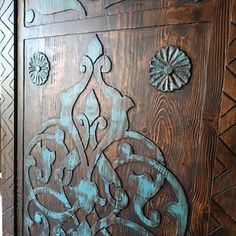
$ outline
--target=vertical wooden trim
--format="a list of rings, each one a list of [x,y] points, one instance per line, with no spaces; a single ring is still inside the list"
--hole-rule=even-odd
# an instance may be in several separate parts
[[[228,18],[228,25],[229,31],[227,43],[227,52],[225,62],[225,67],[224,84],[222,92],[221,112],[219,121],[218,142],[218,150],[216,158],[214,174],[211,204],[211,211],[209,229],[209,235],[236,235],[236,206],[235,202],[236,194],[236,130],[236,65],[236,0],[231,0],[230,8],[230,14]]]
[[[1,140],[2,176],[1,185],[3,197],[3,235],[14,235],[14,195],[14,183],[15,175],[14,167],[15,169],[14,140],[14,130],[14,102],[15,98],[14,94],[15,72],[14,66],[15,44],[14,42],[15,38],[15,25],[14,27],[15,17],[14,7],[15,1],[13,0],[0,0],[0,58],[1,92]]]
[[[205,94],[205,102],[203,107],[201,127],[201,134],[199,138],[199,150],[198,157],[196,160],[196,164],[197,168],[195,172],[195,185],[193,191],[194,198],[192,206],[191,222],[195,222],[190,228],[190,235],[207,235],[208,227],[208,219],[210,211],[210,204],[212,180],[213,168],[216,154],[217,130],[220,107],[222,89],[224,72],[224,63],[226,40],[225,36],[227,35],[227,24],[229,5],[230,0],[212,0],[212,7],[214,7],[211,23],[211,34],[209,40],[210,45],[209,52],[204,53],[209,53],[209,59],[207,65],[207,84],[204,92]]]

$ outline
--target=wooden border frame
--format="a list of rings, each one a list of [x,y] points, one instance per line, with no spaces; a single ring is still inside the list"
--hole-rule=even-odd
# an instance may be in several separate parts
[[[16,90],[14,90],[16,83],[16,46],[15,42],[16,28],[15,20],[16,18],[15,11],[17,4],[15,0],[0,0],[0,65],[1,87],[1,145],[2,167],[3,178],[1,181],[1,185],[3,196],[3,235],[15,235],[16,224],[21,230],[21,216],[17,220],[16,213],[21,213],[23,205],[20,202],[16,203],[17,196],[21,194],[22,187],[20,179],[16,192],[16,184],[17,177],[22,178],[20,172],[22,165],[19,159],[19,167],[16,163],[16,132],[14,120],[21,124],[23,119],[19,116],[17,121],[16,118]],[[212,86],[216,89],[210,93],[205,102],[203,109],[202,136],[201,134],[200,142],[202,153],[198,154],[203,159],[195,161],[207,163],[202,168],[197,170],[195,174],[197,183],[203,183],[206,192],[201,193],[193,206],[196,210],[190,216],[197,221],[195,227],[190,229],[191,236],[207,232],[210,201],[211,183],[216,150],[215,149],[217,137],[216,127],[217,127],[219,113],[223,79],[224,49],[226,43],[224,38],[227,31],[227,24],[229,5],[229,0],[224,1],[218,0],[212,0],[215,6],[212,11],[213,15],[207,15],[202,17],[201,22],[212,22],[212,30],[211,43],[214,42],[214,47],[210,46],[209,56],[207,89],[210,91]],[[18,47],[21,52],[22,50],[25,36],[27,39],[28,31],[26,29],[19,33],[25,35],[18,39]],[[35,27],[35,34],[37,34],[37,30],[43,28],[46,35],[49,33],[47,26],[40,27]],[[206,182],[200,174],[205,171],[209,177],[209,182]],[[19,88],[17,96],[20,102],[22,96],[21,91]],[[23,65],[22,58],[18,58],[19,66]],[[18,75],[23,77],[23,73],[20,68]],[[175,24],[174,19],[170,20],[169,24]],[[17,136],[20,144],[22,142],[21,137]],[[193,191],[199,192],[198,185]],[[17,105],[22,111],[22,103]],[[204,223],[197,220],[205,218]],[[23,1],[18,1],[20,7]],[[23,22],[18,22],[21,27]],[[100,28],[102,32],[106,28]],[[217,76],[212,78],[213,73]],[[19,19],[23,18],[20,15]],[[217,83],[217,86],[212,85]],[[19,125],[18,129],[22,128]],[[21,235],[21,232],[17,232]]]
[[[3,205],[3,235],[14,235],[15,219],[15,177],[16,173],[15,168],[15,113],[15,81],[16,69],[15,55],[16,51],[15,44],[16,27],[15,20],[15,9],[16,1],[12,0],[1,0],[0,3],[0,64],[1,86],[1,160],[1,168],[2,174],[1,185]]]
[[[211,207],[209,227],[209,235],[236,235],[236,227],[235,214],[232,214],[236,209],[233,204],[236,187],[236,165],[235,142],[236,135],[234,131],[236,123],[235,113],[236,111],[236,82],[235,67],[236,53],[235,55],[236,37],[235,33],[236,27],[236,0],[231,0],[229,8],[228,29],[228,34],[225,38],[227,40],[225,64],[224,83],[222,91],[221,111],[219,120],[218,139],[218,149],[215,162],[215,167],[213,181],[213,187],[211,195]]]

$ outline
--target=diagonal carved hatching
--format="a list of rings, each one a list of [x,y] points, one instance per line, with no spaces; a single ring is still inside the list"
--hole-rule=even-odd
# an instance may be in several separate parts
[[[229,21],[229,30],[227,51],[225,65],[224,85],[223,86],[221,108],[221,114],[219,122],[218,139],[218,149],[215,163],[214,178],[212,187],[211,206],[209,226],[209,235],[234,235],[236,231],[236,216],[235,218],[236,208],[235,202],[236,194],[236,117],[236,55],[235,51],[236,47],[236,5],[236,1],[234,0],[231,3]]]
[[[14,214],[15,206],[14,196],[15,180],[15,176],[14,172],[15,166],[14,148],[15,148],[14,142],[15,140],[14,123],[15,97],[14,86],[15,82],[14,69],[14,52],[15,48],[14,44],[15,40],[14,29],[14,14],[14,1],[10,0],[4,0],[0,2],[0,60],[1,100],[1,145],[0,170],[2,174],[2,179],[0,179],[1,185],[0,187],[2,196],[2,213],[3,225],[2,231],[3,235],[14,235],[14,222],[15,218]]]
[[[38,135],[33,138],[26,149],[25,158],[25,187],[27,192],[24,224],[26,234],[30,234],[30,230],[40,223],[44,226],[41,235],[49,235],[49,231],[57,235],[96,235],[99,231],[104,235],[109,235],[109,227],[113,225],[120,225],[131,229],[143,235],[153,235],[149,228],[158,228],[161,223],[161,213],[156,209],[145,215],[144,208],[149,200],[158,194],[164,183],[168,183],[176,196],[176,201],[168,204],[165,209],[176,220],[176,236],[184,236],[187,227],[188,207],[186,196],[182,187],[176,178],[165,165],[164,157],[156,144],[140,133],[129,129],[128,111],[135,105],[130,97],[122,95],[117,89],[110,86],[103,80],[103,75],[111,71],[111,61],[104,53],[102,45],[98,37],[94,36],[88,47],[86,55],[82,58],[80,69],[84,75],[78,83],[61,94],[61,109],[59,118],[46,121]],[[124,189],[121,178],[117,172],[117,168],[126,168],[129,163],[138,163],[146,165],[155,170],[155,177],[145,172],[141,174],[131,172],[128,178],[129,183],[134,182],[138,185],[131,199],[126,188]],[[140,225],[132,219],[124,218],[119,214],[131,203],[137,217],[141,220],[146,227]],[[59,212],[53,210],[53,206],[49,206],[39,200],[40,194],[46,200],[52,198],[63,205],[63,211]],[[142,145],[149,151],[150,155],[138,154],[127,140],[134,140]],[[111,162],[105,150],[117,142],[117,157]],[[106,205],[111,206],[109,212],[105,212],[107,216],[100,219],[95,206],[103,207],[107,211]],[[91,214],[96,215],[98,219],[91,226],[87,219]],[[103,182],[105,194],[101,195],[101,190],[97,182],[98,178]],[[69,219],[73,219],[73,227],[65,227]],[[69,146],[66,141],[69,137],[72,141]],[[52,227],[51,221],[56,221],[56,226]],[[54,188],[47,183],[54,181]],[[94,179],[95,169],[99,172]],[[72,202],[71,195],[76,200]],[[79,104],[78,110],[75,104]],[[102,131],[103,135],[97,135]],[[83,211],[83,214],[76,214]],[[82,99],[82,103],[77,103]],[[78,175],[82,178],[77,179]]]

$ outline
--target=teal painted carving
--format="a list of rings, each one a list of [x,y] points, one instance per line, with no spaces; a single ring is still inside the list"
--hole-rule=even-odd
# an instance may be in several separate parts
[[[35,13],[34,10],[30,9],[26,12],[26,22],[28,23],[32,23],[33,22],[35,17]]]
[[[161,48],[155,55],[151,58],[149,70],[150,78],[150,83],[159,90],[163,92],[171,92],[177,89],[181,89],[185,85],[187,84],[191,76],[191,64],[190,60],[186,54],[186,53],[181,50],[177,47],[173,46],[169,46]]]
[[[130,97],[122,95],[117,89],[110,86],[104,81],[103,76],[111,70],[111,61],[104,53],[102,45],[98,37],[94,36],[82,61],[80,68],[81,72],[81,78],[78,83],[61,94],[61,110],[58,118],[50,119],[44,123],[39,133],[31,140],[26,149],[25,158],[25,204],[24,220],[25,234],[29,235],[37,224],[41,224],[42,232],[36,232],[40,235],[49,235],[49,231],[55,235],[79,235],[84,236],[95,235],[100,232],[104,235],[111,235],[108,228],[113,225],[119,225],[130,228],[143,236],[153,235],[150,229],[158,228],[161,224],[161,211],[156,208],[149,212],[143,212],[146,205],[153,197],[158,197],[158,193],[165,183],[169,185],[176,196],[174,201],[166,204],[166,211],[176,220],[176,236],[184,236],[187,227],[188,207],[186,196],[182,187],[176,178],[166,166],[163,154],[156,144],[140,133],[129,129],[128,111],[135,105]],[[136,163],[148,165],[147,171],[140,172],[130,171],[127,181],[135,187],[131,189],[125,189],[122,183],[122,179],[117,170],[121,168],[127,168],[132,163]],[[122,213],[130,205],[139,220],[131,219],[122,217]],[[135,147],[129,144],[133,141],[143,146],[149,155],[136,152]],[[110,148],[115,143],[117,157],[111,159],[106,151]],[[60,210],[56,210],[47,201],[52,202],[52,197],[56,205],[61,204]],[[104,209],[102,217],[97,212],[98,207]],[[92,215],[96,220],[92,223],[87,219]],[[155,170],[155,175],[150,173],[150,169]],[[130,196],[130,191],[134,192]]]
[[[41,85],[45,83],[48,79],[49,74],[50,66],[48,59],[45,54],[41,52],[36,52],[31,58],[29,64],[29,75],[32,82],[38,85]]]
[[[82,4],[79,0],[65,0],[67,1],[61,0],[37,0],[39,1],[34,1],[34,5],[36,10],[42,14],[46,15],[53,14],[61,12],[68,10],[74,10],[80,12],[85,15],[86,15],[86,13],[85,9]]]

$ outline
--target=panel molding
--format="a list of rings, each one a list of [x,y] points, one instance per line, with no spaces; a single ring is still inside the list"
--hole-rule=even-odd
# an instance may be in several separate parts
[[[92,18],[102,17],[106,17],[110,15],[118,15],[124,13],[133,13],[139,11],[149,10],[154,9],[159,9],[179,7],[187,7],[190,5],[194,5],[201,4],[199,0],[194,0],[170,1],[170,3],[164,0],[160,0],[156,1],[152,0],[147,1],[137,0],[130,1],[124,0],[96,0],[98,1],[76,0],[59,1],[51,0],[39,0],[35,1],[31,0],[25,0],[25,23],[26,27],[33,27],[39,25],[44,25],[57,23],[61,22],[72,21],[77,21],[86,20]],[[209,2],[209,0],[205,0],[205,2]]]
[[[39,37],[38,32],[40,32],[40,37],[61,36],[59,35],[87,33],[102,32],[113,30],[124,30],[148,27],[164,26],[171,25],[187,24],[204,23],[210,23],[212,19],[212,14],[214,14],[216,5],[209,2],[204,2],[197,4],[191,4],[191,11],[189,11],[189,6],[176,7],[161,9],[152,9],[134,12],[130,12],[110,15],[78,20],[65,22],[60,22],[52,24],[39,25],[32,27],[23,27],[21,32],[24,39],[31,39]],[[134,19],[146,19],[143,22],[137,21]],[[24,4],[20,3],[22,5]]]
[[[164,207],[166,213],[175,220],[176,236],[184,236],[187,227],[188,211],[187,197],[182,186],[166,165],[164,156],[156,143],[137,131],[130,129],[129,112],[135,105],[133,100],[105,82],[104,75],[111,71],[112,63],[103,50],[103,46],[98,36],[94,35],[80,64],[81,78],[78,83],[61,93],[61,107],[59,116],[45,121],[39,133],[34,136],[26,146],[24,173],[26,195],[25,200],[24,220],[25,234],[34,235],[39,231],[33,231],[40,222],[43,226],[41,233],[47,235],[52,232],[56,235],[95,235],[100,231],[105,235],[111,235],[107,229],[113,225],[119,225],[133,230],[141,235],[153,236],[151,229],[157,229],[163,224],[162,215],[157,206],[152,210],[144,212],[145,207],[152,198],[156,197],[167,182],[175,196],[174,199],[167,202]],[[130,185],[136,183],[137,187],[131,190],[124,187],[122,179],[117,170],[125,168],[134,163],[138,164],[141,171],[138,175],[132,167],[127,178]],[[59,214],[49,204],[52,197],[63,206]],[[128,217],[123,217],[122,212],[130,205],[134,208],[133,213]],[[134,141],[145,147],[146,152],[140,152],[130,144]],[[115,156],[105,153],[111,147],[117,151]],[[98,213],[98,204],[102,208],[106,216],[101,217]],[[89,225],[88,220],[89,216],[94,218],[93,224]],[[73,226],[67,225],[69,219],[73,219]],[[132,218],[134,214],[142,224]],[[150,169],[154,170],[156,174],[150,174]],[[43,201],[37,200],[43,195]],[[52,221],[57,221],[53,228]],[[115,143],[118,148],[113,148]],[[146,168],[141,169],[146,164]],[[108,211],[106,206],[110,206]],[[105,104],[109,104],[109,108]]]
[[[46,35],[52,36],[56,31],[56,34],[60,35],[61,34],[66,34],[67,32],[60,32],[58,29],[59,27],[55,29],[53,28],[51,33],[49,27],[43,27],[39,26],[41,27],[35,27],[30,30],[23,30],[24,35],[22,36],[25,38],[32,38],[30,37],[36,38],[38,37],[37,32],[37,30],[41,30],[41,32],[44,31],[44,35],[41,36],[43,37]],[[4,235],[13,235],[13,228],[8,229],[14,225],[10,222],[14,222],[13,214],[7,215],[9,214],[4,213]],[[13,194],[10,195],[9,187],[9,186],[13,187],[10,190],[12,190],[14,185],[13,179],[10,174],[10,178],[8,180],[9,184],[7,188],[8,191],[6,191],[3,193],[8,196],[4,198],[8,199],[9,205],[8,209],[10,210],[7,212],[13,212],[14,204],[12,198]],[[199,18],[200,22],[209,22],[211,21],[211,17],[208,10],[207,15],[206,12]],[[13,121],[14,112],[9,110],[9,114],[4,117],[9,121],[9,126],[14,126],[12,121]],[[8,145],[12,144],[13,149],[11,149],[9,145],[9,147],[7,152],[10,153],[10,157],[7,153],[8,159],[11,157],[14,158],[13,152],[14,146],[14,141],[11,141],[6,143],[8,143]],[[2,0],[4,1],[0,1],[0,4],[1,10],[4,9],[4,5],[8,4],[14,1]],[[9,82],[8,85],[4,84],[1,81],[1,86],[7,86],[10,88],[10,92],[14,90],[13,82]],[[167,23],[173,24],[178,24],[182,22],[180,22],[174,23],[174,19],[170,18]],[[12,101],[13,104],[14,102],[14,92],[12,92],[10,97],[8,101]],[[9,139],[7,140],[12,140],[14,137],[14,130],[13,128],[13,133],[8,134]],[[84,30],[85,30],[86,23],[85,20],[83,24],[82,22],[82,29],[78,32],[80,33]],[[103,31],[108,30],[109,30],[109,27],[102,27],[97,30]],[[98,31],[94,28],[92,29],[88,29],[88,32]],[[199,21],[197,19],[193,19],[190,23],[195,22]],[[204,4],[202,4],[202,6],[197,8],[205,8]],[[128,14],[124,14],[122,15],[127,17],[130,15]],[[128,25],[127,28],[131,28],[134,26]],[[165,22],[161,22],[160,25],[166,24],[165,23]],[[12,30],[12,32],[9,32],[9,36],[10,34],[14,35]],[[0,66],[0,70],[2,70],[2,62]],[[136,25],[133,27],[140,27],[142,26]],[[10,105],[6,107],[12,107],[11,102],[10,104]],[[214,9],[215,8],[211,8],[213,13]],[[77,22],[74,26],[78,26]],[[0,14],[0,17],[2,17],[2,14]],[[66,23],[62,25],[66,26]],[[10,80],[14,82],[14,79]],[[209,3],[207,6],[210,7]],[[5,102],[3,99],[2,103]],[[1,25],[2,21],[0,21]],[[80,27],[76,27],[74,28],[78,28]],[[1,49],[1,53],[2,55],[2,51]],[[11,69],[14,71],[13,69],[14,67]],[[9,194],[10,198],[8,198]],[[68,27],[64,27],[67,28],[68,30]],[[9,25],[11,25],[10,22]],[[46,31],[43,30],[46,29]],[[1,154],[4,155],[4,153]],[[200,11],[195,11],[198,12]],[[111,18],[113,17],[112,15]],[[4,93],[3,91],[2,94]],[[2,134],[2,129],[1,132]],[[3,145],[2,148],[4,147]]]

